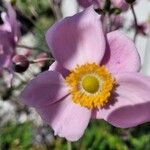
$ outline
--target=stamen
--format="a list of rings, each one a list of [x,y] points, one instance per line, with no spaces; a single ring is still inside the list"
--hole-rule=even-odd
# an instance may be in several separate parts
[[[86,107],[91,109],[97,107],[101,107],[108,102],[112,90],[115,83],[115,81],[112,77],[110,73],[108,72],[104,66],[99,66],[94,63],[92,64],[86,64],[81,66],[77,66],[75,69],[71,71],[71,73],[67,76],[66,81],[70,87],[70,90],[72,97],[73,102],[78,103],[82,106]]]

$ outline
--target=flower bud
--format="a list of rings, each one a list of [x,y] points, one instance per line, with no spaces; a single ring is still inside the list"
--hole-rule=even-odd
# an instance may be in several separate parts
[[[60,5],[61,4],[61,0],[53,0],[53,3],[56,5]]]
[[[128,3],[131,4],[135,2],[137,0],[124,0]]]
[[[15,55],[13,58],[13,67],[15,72],[21,73],[25,72],[28,68],[29,66],[29,62],[26,56],[20,55]]]

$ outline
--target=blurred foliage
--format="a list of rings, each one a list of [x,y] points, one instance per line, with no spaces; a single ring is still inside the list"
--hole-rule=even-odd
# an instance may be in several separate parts
[[[41,1],[37,0],[17,0],[15,5],[17,13],[18,18],[22,23],[22,32],[25,33],[30,31],[34,34],[35,40],[36,41],[35,46],[39,48],[39,49],[43,49],[43,51],[48,51],[47,45],[45,41],[45,33],[48,29],[54,22],[55,18],[51,5],[50,1],[48,0]]]
[[[75,142],[72,143],[72,149],[75,150],[149,150],[150,148],[150,125],[149,123],[142,125],[139,126],[135,128],[127,129],[118,129],[110,125],[104,121],[92,120],[84,135],[79,141]],[[32,124],[28,122],[29,123],[17,124],[9,124],[2,129],[0,131],[0,149],[3,150],[52,150],[67,150],[67,143],[64,139],[60,138],[57,137],[52,139],[47,145],[41,144],[40,145],[33,143],[33,137],[32,132],[33,134],[33,129]]]
[[[31,147],[32,135],[32,127],[31,129],[32,124],[27,122],[26,123],[20,124],[12,124],[10,123],[6,125],[6,126],[0,129],[0,149],[3,150],[14,150],[29,149]]]
[[[32,18],[32,16],[38,17],[40,15],[44,14],[44,15],[48,13],[50,7],[49,6],[50,4],[48,0],[41,1],[37,0],[17,0],[17,1],[16,5],[19,10],[24,14],[28,15],[29,18]]]
[[[46,50],[47,48],[46,43],[42,41],[45,41],[45,35],[44,37],[45,33],[50,26],[51,25],[53,24],[54,20],[53,18],[49,18],[46,16],[41,16],[41,18],[40,16],[38,20],[35,24],[36,27],[38,27],[34,29],[34,31],[36,39],[36,46],[42,48],[40,49]]]

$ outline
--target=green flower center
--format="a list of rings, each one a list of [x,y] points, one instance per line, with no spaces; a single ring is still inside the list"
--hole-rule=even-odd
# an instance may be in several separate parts
[[[99,89],[99,81],[96,77],[91,75],[88,75],[84,77],[82,81],[82,86],[85,91],[92,94],[96,93]]]

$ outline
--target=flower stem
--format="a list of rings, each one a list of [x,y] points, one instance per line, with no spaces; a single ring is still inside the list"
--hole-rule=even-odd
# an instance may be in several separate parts
[[[134,20],[135,30],[134,38],[134,42],[136,42],[136,38],[138,33],[138,26],[136,14],[134,8],[133,4],[130,5],[133,16]]]
[[[72,150],[72,145],[70,141],[67,141],[67,150]]]
[[[38,50],[42,51],[44,50],[38,47],[32,47],[24,45],[17,45],[18,48],[23,48],[27,49]]]
[[[30,63],[36,63],[46,61],[54,61],[54,58],[41,58],[39,59],[31,60]]]

